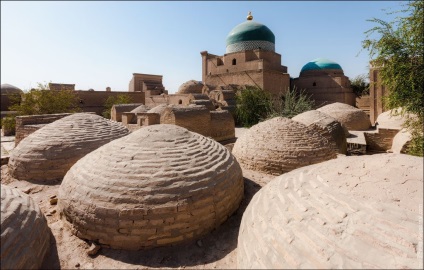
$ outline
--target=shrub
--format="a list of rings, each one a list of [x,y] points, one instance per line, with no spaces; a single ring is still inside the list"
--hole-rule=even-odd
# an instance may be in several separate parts
[[[48,86],[38,83],[38,87],[36,89],[32,89],[28,92],[25,92],[22,96],[20,102],[16,102],[11,106],[10,106],[8,110],[17,111],[17,115],[35,115],[44,114],[67,113],[78,112],[82,110],[79,107],[79,99],[75,92],[71,90],[64,90],[56,91],[48,90]]]
[[[125,104],[132,103],[132,97],[127,94],[120,94],[116,96],[109,96],[105,102],[104,106],[105,108],[106,109],[102,112],[102,116],[108,119],[111,119],[111,110],[113,106],[114,105],[121,104]]]
[[[272,100],[270,94],[257,87],[251,87],[249,86],[244,89],[237,92],[236,101],[236,123],[245,127],[250,127],[267,118],[272,112]]]
[[[356,76],[354,79],[351,80],[351,85],[353,92],[357,95],[355,96],[360,97],[364,95],[369,95],[369,87],[370,85],[368,79],[368,75],[364,74]]]
[[[273,99],[274,109],[272,114],[270,114],[268,118],[279,116],[284,117],[291,118],[303,112],[307,111],[312,110],[314,106],[314,102],[310,98],[305,92],[304,90],[297,90],[294,86],[293,90],[289,88],[285,94],[280,93],[278,97]]]
[[[10,136],[15,135],[15,127],[16,123],[15,116],[7,116],[2,119],[1,120],[1,126],[3,130],[4,136]]]

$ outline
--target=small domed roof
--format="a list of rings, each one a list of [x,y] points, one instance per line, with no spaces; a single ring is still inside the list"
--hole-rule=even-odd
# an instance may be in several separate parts
[[[127,136],[107,144],[88,154],[80,160],[68,171],[59,189],[59,208],[79,233],[80,237],[91,240],[97,240],[114,248],[121,249],[139,249],[177,243],[198,238],[221,224],[237,209],[243,196],[244,189],[242,171],[237,161],[224,146],[209,138],[174,125],[159,124],[145,127],[134,132]]]
[[[143,104],[139,106],[130,111],[132,113],[143,113],[148,112],[151,108]]]
[[[297,168],[324,161],[329,159],[336,158],[336,151],[331,144],[328,138],[321,135],[321,130],[314,126],[306,126],[300,123],[287,118],[279,117],[265,121],[253,126],[238,139],[235,144],[232,152],[242,166],[248,169],[259,171],[270,174],[279,175],[290,171]]]
[[[17,189],[6,185],[1,184],[1,269],[40,269],[44,258],[50,247],[50,229],[45,218],[38,205],[29,195],[25,194]]]
[[[352,106],[344,103],[337,102],[322,107],[317,109],[317,110],[330,116],[334,118],[347,128],[349,130],[360,131],[370,129],[371,123],[368,115],[362,110]]]
[[[396,109],[390,110],[379,114],[376,120],[376,124],[378,128],[382,128],[395,129],[401,130],[404,126],[405,122],[410,118],[412,118],[416,117],[414,114],[406,113],[403,116],[401,113],[402,108],[398,108]]]
[[[310,110],[297,115],[291,119],[307,126],[314,125],[318,127],[323,131],[322,135],[326,136],[330,135],[330,141],[338,151],[342,154],[346,154],[347,150],[347,142],[346,138],[349,134],[348,130],[342,126],[342,124],[334,118],[328,115],[323,113],[316,110]]]
[[[73,164],[88,153],[113,140],[129,134],[129,130],[119,123],[94,114],[82,113],[76,113],[55,121],[39,129],[22,140],[11,153],[8,166],[12,177],[20,180],[37,181],[49,181],[62,179]]]
[[[194,80],[189,80],[181,85],[179,88],[177,93],[180,94],[201,94],[204,86],[203,82]]]
[[[309,62],[302,67],[301,72],[312,70],[316,70],[333,69],[337,69],[342,70],[341,66],[337,63],[328,59],[324,58],[318,58]]]
[[[19,93],[19,94],[24,92],[20,89],[12,85],[8,84],[1,84],[1,94],[6,94]]]
[[[227,48],[226,52],[229,53],[247,50],[261,49],[265,50],[274,51],[275,49],[275,37],[272,31],[266,26],[258,22],[251,20],[254,18],[249,15],[248,20],[238,25],[231,30],[226,39],[226,44]]]

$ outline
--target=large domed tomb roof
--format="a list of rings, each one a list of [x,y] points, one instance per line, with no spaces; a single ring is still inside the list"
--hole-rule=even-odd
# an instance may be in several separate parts
[[[44,215],[41,211],[37,203],[28,195],[15,188],[1,184],[1,269],[39,269],[42,265],[44,259],[50,247],[50,237],[51,233]]]
[[[105,145],[85,156],[70,169],[64,179],[58,194],[60,210],[71,224],[80,238],[95,240],[116,249],[128,249],[135,250],[178,243],[197,238],[217,227],[229,217],[238,207],[243,195],[243,180],[241,168],[236,160],[226,148],[214,140],[175,125],[160,124],[145,127],[136,131],[127,136]]]
[[[86,154],[115,139],[125,136],[129,134],[129,130],[119,123],[94,114],[82,113],[75,113],[46,125],[26,137],[15,147],[11,153],[8,165],[9,171],[12,177],[20,180],[45,182],[50,181],[61,180],[72,165]]]

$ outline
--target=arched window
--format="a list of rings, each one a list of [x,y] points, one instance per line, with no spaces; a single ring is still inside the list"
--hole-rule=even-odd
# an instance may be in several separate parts
[[[236,65],[236,59],[233,59],[232,61],[232,65]]]
[[[316,86],[316,82],[313,82],[313,86]]]
[[[178,104],[182,104],[182,100],[179,100]]]

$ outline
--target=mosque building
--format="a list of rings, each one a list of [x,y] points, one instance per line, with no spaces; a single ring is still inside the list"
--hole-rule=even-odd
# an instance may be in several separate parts
[[[231,86],[256,86],[275,95],[286,92],[288,88],[294,86],[298,89],[303,89],[315,102],[316,106],[337,102],[340,102],[355,106],[355,96],[350,86],[350,81],[344,74],[340,65],[327,59],[319,58],[308,63],[303,67],[298,78],[291,81],[287,67],[281,64],[281,55],[275,52],[275,37],[272,31],[265,25],[253,20],[250,11],[246,21],[238,25],[231,30],[226,39],[226,53],[222,56],[211,54],[206,51],[201,51],[202,61],[202,81],[210,89],[227,89]]]

